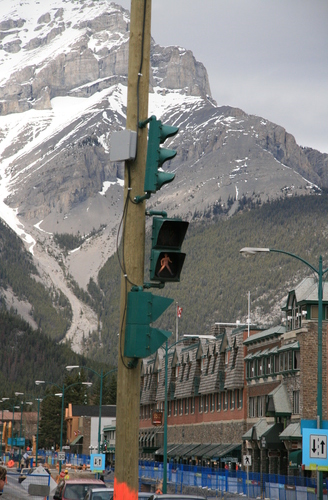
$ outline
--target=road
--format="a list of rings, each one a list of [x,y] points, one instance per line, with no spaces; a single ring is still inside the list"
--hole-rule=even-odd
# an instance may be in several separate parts
[[[43,500],[43,497],[37,496],[33,496],[29,495],[26,489],[22,485],[18,483],[19,474],[7,474],[7,485],[5,485],[1,499],[2,500],[14,500],[18,499],[18,500],[22,499],[37,500]]]

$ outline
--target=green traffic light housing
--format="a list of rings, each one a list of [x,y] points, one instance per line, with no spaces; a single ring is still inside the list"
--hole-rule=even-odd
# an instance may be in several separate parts
[[[181,272],[184,262],[186,254],[181,252],[181,248],[190,222],[179,219],[165,219],[154,217],[152,227],[152,246],[150,260],[150,280],[162,282],[179,282]]]
[[[144,191],[147,193],[154,193],[160,189],[164,185],[174,180],[175,174],[158,170],[162,167],[163,163],[175,157],[178,151],[159,147],[163,144],[167,138],[171,137],[177,134],[179,130],[178,127],[162,124],[161,120],[157,120],[155,116],[151,116],[149,119],[148,141],[146,167],[144,186]]]
[[[155,352],[173,333],[149,326],[150,324],[160,317],[171,304],[174,300],[172,299],[154,295],[139,289],[128,292],[127,311],[125,334],[124,356],[132,358],[144,358],[149,356]]]

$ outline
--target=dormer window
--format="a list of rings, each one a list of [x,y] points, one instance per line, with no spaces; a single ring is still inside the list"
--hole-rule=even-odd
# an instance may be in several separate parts
[[[318,305],[311,305],[311,319],[318,319]]]

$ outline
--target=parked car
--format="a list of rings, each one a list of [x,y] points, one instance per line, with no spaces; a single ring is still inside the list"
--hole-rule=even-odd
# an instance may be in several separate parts
[[[90,487],[84,499],[85,500],[110,500],[113,498],[114,490],[113,488],[98,488],[100,487],[95,488],[91,488]]]
[[[107,488],[104,482],[100,480],[94,479],[70,479],[68,480],[62,480],[58,485],[53,496],[53,500],[84,500],[85,497],[89,489],[93,487],[101,489],[102,488]]]

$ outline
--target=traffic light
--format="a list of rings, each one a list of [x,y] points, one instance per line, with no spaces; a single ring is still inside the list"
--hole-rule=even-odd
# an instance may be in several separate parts
[[[132,358],[144,358],[151,355],[171,336],[172,332],[167,331],[151,327],[150,324],[160,317],[174,300],[172,299],[154,295],[148,292],[139,289],[128,292],[127,311],[125,335],[124,356]]]
[[[175,157],[177,153],[175,150],[161,148],[159,144],[163,144],[166,139],[175,135],[179,132],[179,128],[172,126],[162,124],[161,120],[157,120],[155,116],[151,116],[149,120],[148,142],[144,190],[147,193],[154,193],[158,190],[165,184],[173,181],[175,174],[166,172],[159,170],[164,162]]]
[[[178,219],[166,219],[154,217],[152,227],[152,246],[150,260],[150,280],[162,282],[176,282],[180,281],[180,275],[184,262],[186,254],[181,252],[181,247],[188,228],[189,222]]]

